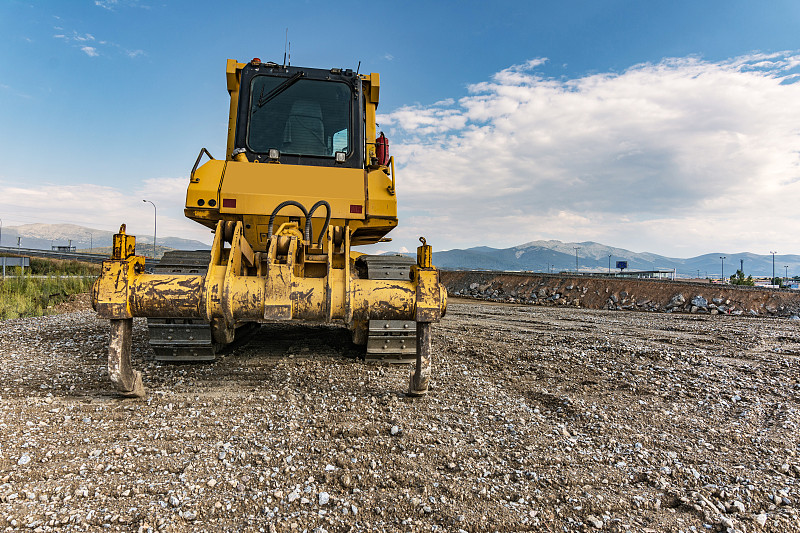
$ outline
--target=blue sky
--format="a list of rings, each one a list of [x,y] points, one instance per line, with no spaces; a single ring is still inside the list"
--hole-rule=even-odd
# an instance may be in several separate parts
[[[439,249],[485,245],[504,247],[539,239],[592,240],[621,247],[676,256],[739,251],[800,253],[796,244],[800,140],[800,85],[796,83],[800,2],[641,2],[619,1],[543,2],[209,2],[128,0],[4,1],[0,7],[0,213],[6,227],[28,223],[74,223],[111,231],[124,221],[132,233],[149,234],[152,209],[140,201],[147,196],[159,205],[159,234],[210,240],[209,232],[181,217],[187,174],[201,146],[223,157],[228,107],[224,70],[226,58],[282,60],[285,28],[289,28],[293,64],[317,67],[343,66],[382,73],[381,126],[388,132],[398,163],[400,222],[393,245],[411,249],[421,233]]]

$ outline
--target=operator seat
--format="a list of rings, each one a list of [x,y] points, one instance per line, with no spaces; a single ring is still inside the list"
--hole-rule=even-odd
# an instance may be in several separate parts
[[[285,125],[282,152],[287,153],[307,155],[330,155],[325,139],[324,124],[321,109],[319,103],[307,100],[298,100],[293,103]]]

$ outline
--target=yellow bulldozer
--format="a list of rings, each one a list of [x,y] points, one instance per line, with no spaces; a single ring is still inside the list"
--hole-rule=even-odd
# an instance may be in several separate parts
[[[99,317],[111,320],[108,363],[109,377],[120,395],[143,397],[142,373],[131,368],[132,317],[147,317],[152,349],[157,360],[168,362],[215,360],[218,351],[257,323],[292,320],[343,324],[351,330],[354,343],[366,346],[366,358],[415,363],[407,393],[418,396],[427,393],[431,371],[431,324],[440,320],[446,309],[446,291],[431,260],[432,250],[421,237],[416,260],[402,256],[371,256],[353,252],[350,247],[389,241],[385,236],[398,224],[394,165],[385,136],[375,128],[380,86],[378,73],[366,75],[343,68],[319,69],[281,65],[256,58],[246,64],[228,59],[226,73],[230,105],[226,159],[216,159],[203,147],[190,173],[184,215],[214,231],[211,251],[168,252],[151,273],[145,270],[145,258],[135,254],[135,237],[126,234],[124,223],[113,239],[113,250],[94,286],[92,300]]]

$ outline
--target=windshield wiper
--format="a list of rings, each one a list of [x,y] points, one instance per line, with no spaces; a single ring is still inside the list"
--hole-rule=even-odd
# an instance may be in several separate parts
[[[256,104],[258,109],[260,109],[270,101],[286,90],[297,81],[304,76],[304,72],[301,71],[296,73],[292,76],[273,89],[265,95],[263,93],[263,89]]]

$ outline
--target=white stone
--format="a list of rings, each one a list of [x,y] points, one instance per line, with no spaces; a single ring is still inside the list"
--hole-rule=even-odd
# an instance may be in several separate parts
[[[601,529],[604,525],[603,521],[599,518],[593,515],[589,515],[588,517],[587,515],[587,520],[591,525],[597,529]]]

